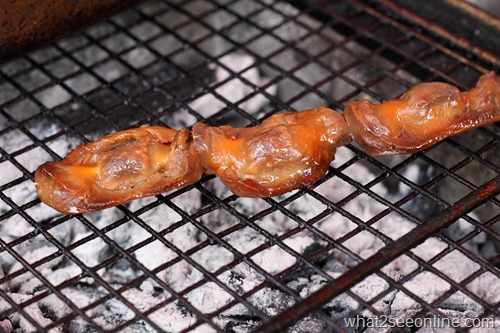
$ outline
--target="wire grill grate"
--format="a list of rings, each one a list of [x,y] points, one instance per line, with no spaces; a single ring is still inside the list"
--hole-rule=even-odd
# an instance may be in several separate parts
[[[210,124],[255,125],[275,112],[327,105],[341,111],[348,101],[365,97],[377,101],[394,98],[419,81],[444,80],[464,89],[469,89],[483,72],[499,69],[470,50],[461,49],[378,4],[354,0],[313,2],[158,0],[143,3],[90,28],[0,66],[0,327],[5,330],[48,331],[222,331],[283,330],[290,321],[292,332],[361,331],[346,326],[345,318],[384,316],[393,318],[458,317],[490,318],[500,328],[498,288],[500,284],[499,260],[498,141],[498,125],[492,125],[446,140],[425,151],[409,156],[373,159],[353,145],[341,148],[326,176],[313,188],[270,199],[242,199],[226,191],[215,177],[208,176],[192,186],[97,213],[61,217],[38,200],[31,174],[42,161],[61,158],[72,148],[110,132],[147,123],[178,128],[204,121]],[[336,288],[335,297],[324,299],[326,305],[311,303],[311,293]],[[415,249],[407,252],[399,240],[413,230],[426,239],[421,246],[416,238],[405,245]],[[428,228],[438,215],[446,228],[439,231]],[[459,211],[461,219],[453,223],[445,213]],[[382,262],[375,262],[372,255],[391,252]],[[367,271],[356,275],[360,267]]]

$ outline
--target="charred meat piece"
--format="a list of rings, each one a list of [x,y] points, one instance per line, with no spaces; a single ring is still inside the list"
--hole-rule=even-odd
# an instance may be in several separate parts
[[[123,131],[103,137],[97,141],[79,146],[60,162],[47,162],[38,167],[35,173],[35,182],[38,194],[42,201],[62,213],[73,214],[112,207],[133,199],[154,195],[191,184],[200,179],[202,172],[200,163],[188,130],[184,129],[177,131],[162,127],[145,126]]]
[[[352,136],[369,155],[409,154],[425,149],[443,139],[477,127],[483,126],[500,120],[500,78],[493,73],[489,73],[482,76],[479,80],[476,87],[466,92],[461,92],[455,87],[446,83],[434,82],[417,84],[399,98],[376,105],[365,99],[349,103],[344,112]]]
[[[245,128],[234,128],[229,126],[211,127],[202,123],[196,123],[193,127],[193,135],[196,149],[205,172],[209,174],[216,174],[227,187],[235,194],[248,197],[267,197],[281,194],[304,186],[309,187],[324,176],[334,156],[337,147],[348,143],[350,139],[346,122],[340,114],[326,107],[321,107],[304,111],[280,113],[273,115],[257,126]]]

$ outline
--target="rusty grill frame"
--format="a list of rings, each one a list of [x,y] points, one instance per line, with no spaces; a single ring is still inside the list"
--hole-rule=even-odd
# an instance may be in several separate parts
[[[255,329],[260,332],[278,332],[311,314],[323,320],[326,331],[345,331],[340,319],[330,318],[320,307],[339,294],[346,293],[361,305],[349,316],[354,316],[366,309],[380,315],[374,304],[392,291],[400,290],[423,307],[413,318],[422,317],[429,313],[444,316],[438,305],[459,290],[484,308],[483,317],[492,316],[500,317],[499,304],[489,304],[465,286],[486,271],[500,278],[500,258],[482,259],[465,248],[464,244],[482,232],[499,242],[500,236],[491,228],[500,220],[500,213],[481,223],[466,214],[484,203],[499,207],[499,167],[481,155],[498,145],[497,125],[476,129],[490,141],[474,151],[453,138],[444,141],[464,154],[464,159],[449,168],[425,154],[434,148],[407,157],[397,165],[389,166],[377,159],[370,157],[353,145],[347,146],[356,156],[337,168],[330,167],[326,177],[315,186],[337,177],[356,190],[339,202],[333,202],[313,189],[302,189],[280,201],[275,198],[263,199],[270,207],[249,218],[230,205],[238,196],[219,197],[203,186],[214,177],[206,176],[197,184],[166,194],[157,196],[157,200],[134,212],[121,205],[118,209],[125,215],[104,228],[98,229],[86,215],[77,215],[76,219],[90,230],[91,234],[71,244],[63,245],[49,231],[70,220],[71,216],[62,216],[46,221],[36,221],[27,210],[41,204],[38,198],[18,205],[3,191],[32,179],[32,172],[18,161],[17,157],[39,146],[54,159],[62,158],[47,145],[52,139],[68,134],[88,142],[80,127],[97,120],[106,121],[111,131],[131,126],[117,121],[108,112],[126,104],[140,114],[134,124],[168,125],[162,119],[173,110],[181,108],[199,121],[215,124],[227,114],[234,113],[254,125],[261,121],[240,108],[240,104],[259,94],[265,96],[272,106],[264,117],[284,109],[293,109],[293,104],[311,92],[328,101],[331,107],[342,110],[346,102],[362,93],[380,100],[385,98],[371,88],[388,77],[407,90],[412,84],[398,74],[398,70],[408,70],[422,81],[444,80],[462,89],[470,88],[472,79],[489,70],[500,72],[500,67],[480,55],[447,41],[377,2],[343,1],[290,1],[297,9],[297,15],[282,14],[273,3],[251,0],[261,7],[245,16],[230,7],[241,0],[207,1],[209,9],[196,16],[186,8],[197,0],[167,1],[159,0],[127,10],[131,22],[121,22],[112,18],[99,25],[110,28],[103,31],[87,29],[77,35],[83,40],[82,45],[65,46],[64,41],[50,44],[47,58],[39,50],[12,60],[26,64],[26,68],[10,74],[7,64],[0,68],[0,81],[14,87],[20,94],[0,105],[0,113],[9,123],[0,130],[0,136],[15,130],[20,131],[34,143],[11,153],[0,146],[0,163],[8,161],[22,173],[20,177],[0,186],[0,198],[10,209],[0,215],[0,223],[17,214],[32,226],[33,231],[10,242],[0,238],[0,253],[8,253],[24,267],[0,278],[0,286],[27,272],[41,281],[46,289],[18,304],[0,287],[0,295],[11,307],[0,313],[0,320],[18,312],[40,331],[62,326],[77,316],[82,318],[95,330],[102,329],[85,312],[115,297],[135,313],[134,318],[121,323],[108,332],[117,332],[141,320],[160,332],[160,327],[148,315],[174,301],[181,303],[196,316],[197,321],[182,331],[189,331],[205,323],[217,331],[223,331],[213,319],[236,304],[243,304],[263,324]],[[219,62],[220,57],[235,51],[243,51],[256,59],[254,66],[266,66],[279,73],[264,86],[258,87],[242,75]],[[208,314],[200,311],[186,300],[185,295],[208,281],[213,282],[233,297],[233,301]],[[125,290],[136,287],[146,279],[152,280],[173,296],[143,312],[122,295]],[[24,309],[53,293],[74,311],[44,327],[29,315]],[[432,302],[426,302],[403,285],[424,270],[432,272],[450,285],[450,289]],[[243,262],[264,277],[265,281],[241,295],[217,279],[218,275]],[[275,288],[291,296],[297,303],[275,317],[270,317],[248,300],[250,296],[267,287]],[[182,260],[203,273],[205,278],[179,293],[155,274]],[[173,94],[168,85],[176,82],[157,82],[150,73],[158,62],[165,62],[202,89],[189,97]],[[432,265],[456,249],[481,267],[461,282],[456,282]],[[320,291],[304,299],[282,279],[300,268],[319,275],[329,281]],[[296,259],[296,263],[276,275],[267,272],[252,261],[252,256],[275,245]],[[61,291],[88,277],[92,278],[109,294],[81,308]],[[36,269],[62,255],[82,269],[82,273],[54,286]],[[148,269],[133,256],[133,252],[157,240],[176,253],[177,257],[152,270]],[[124,258],[144,274],[116,289],[103,279],[98,271]],[[392,211],[417,224],[411,232],[394,241],[372,226]],[[71,250],[99,238],[116,252],[94,267],[87,267]],[[336,279],[324,272],[316,261],[334,248],[360,264]],[[190,256],[211,245],[221,246],[234,255],[233,261],[212,273]],[[313,225],[333,212],[339,212],[358,226],[352,231],[335,241]],[[342,244],[362,231],[368,231],[384,242],[385,247],[368,259],[364,259]],[[135,223],[150,233],[151,237],[125,250],[110,237],[108,232],[130,222]],[[267,242],[243,255],[223,237],[248,226],[267,238]],[[163,237],[186,224],[192,224],[208,238],[187,251],[182,251]],[[140,214],[160,205],[166,205],[181,216],[180,220],[159,232],[147,225]],[[14,247],[40,235],[58,250],[30,264]],[[342,207],[363,193],[387,207],[366,222]],[[450,204],[430,190],[448,176],[471,190],[461,201]],[[305,229],[328,245],[307,255],[294,251],[284,241]],[[404,253],[416,262],[419,268],[396,282],[379,269]],[[400,171],[418,159],[442,172],[424,184],[416,184],[403,176]],[[239,219],[240,223],[216,233],[199,221],[200,217],[218,209],[223,209]],[[349,288],[374,273],[390,286],[367,302]],[[280,212],[298,225],[278,236],[271,234],[254,222],[274,212]],[[288,209],[286,205],[307,194],[326,206],[322,213],[307,220]],[[412,190],[394,203],[379,195],[371,187],[392,176]],[[187,104],[206,93],[211,93],[227,106],[206,120]],[[256,89],[237,103],[232,103],[218,93],[216,88],[235,78]],[[456,172],[474,160],[498,175],[490,181],[479,186]],[[436,202],[442,209],[431,218],[423,219],[409,213],[403,206],[418,196]],[[52,109],[36,99],[36,93],[54,85],[62,87],[72,99]],[[436,236],[448,246],[428,261],[408,251],[431,236]],[[209,63],[215,63],[230,73],[228,79],[211,86],[192,74]],[[367,184],[361,184],[344,172],[352,164],[366,162],[382,171]],[[186,212],[175,203],[174,199],[191,190],[200,192],[208,204],[193,213]],[[302,90],[286,102],[267,92],[267,88],[283,79],[293,80]],[[57,121],[63,130],[40,139],[30,131],[29,123],[46,116]],[[320,90],[321,85],[340,77],[356,89],[337,100]],[[8,107],[25,98],[36,104],[42,111],[19,121],[7,111]],[[98,80],[98,87],[83,94],[74,91],[65,81],[86,72]],[[330,68],[320,60],[321,56],[339,48],[353,56],[353,61],[338,69]],[[96,72],[97,67],[106,63],[111,58],[127,69],[126,75],[110,82]],[[311,85],[293,74],[312,62],[326,70],[328,75]],[[460,217],[475,227],[474,231],[457,240],[440,231]],[[285,71],[271,59],[285,50],[299,52],[305,59],[298,65]],[[138,69],[121,57],[139,46],[154,56],[155,60]],[[72,123],[56,112],[73,101],[81,102],[90,112]],[[206,61],[187,69],[170,60],[188,48],[201,54]],[[120,100],[108,110],[100,110],[90,98],[101,89],[111,90]],[[151,42],[165,35],[173,36],[184,45],[164,55],[151,47]],[[265,56],[246,46],[264,36],[271,36],[282,45]],[[331,47],[313,55],[297,45],[311,36],[319,36],[331,43]],[[74,55],[94,44],[109,56],[88,66]],[[48,78],[48,82],[30,91],[16,80],[35,69]],[[152,111],[141,101],[151,91],[169,99],[172,103],[161,112]],[[345,73],[359,64],[368,66],[378,74],[366,83],[357,82]],[[232,40],[228,32],[242,21],[259,32],[243,42]],[[293,41],[284,40],[274,31],[290,22],[301,27],[307,32]],[[225,10],[237,19],[218,30],[205,22],[204,18]],[[232,46],[214,57],[199,45],[215,37],[223,39]],[[45,67],[67,58],[78,66],[78,70],[60,77]],[[130,29],[141,22],[152,22],[160,32],[146,39],[137,38]],[[266,10],[284,17],[278,26],[262,27],[252,19]],[[156,18],[170,10],[186,15],[186,22],[172,27],[159,22]],[[117,52],[108,48],[103,41],[117,34],[125,35],[133,44]],[[194,22],[201,25],[208,32],[194,41],[182,36],[178,31]],[[135,92],[125,92],[118,87],[119,82],[136,77],[146,84]],[[411,39],[417,40],[424,46],[415,54],[407,53],[402,46]],[[345,45],[355,41],[369,49],[368,55],[358,55]],[[376,55],[392,61],[395,67],[388,69],[371,62]],[[381,27],[390,29],[399,36],[390,40],[376,34]],[[314,28],[300,21],[301,16],[315,17],[321,23]],[[342,41],[333,40],[322,32],[330,28],[344,36]],[[160,12],[147,11],[150,4],[165,4]],[[370,18],[371,24],[359,25],[360,17]],[[442,60],[435,64],[427,61],[433,55]]]

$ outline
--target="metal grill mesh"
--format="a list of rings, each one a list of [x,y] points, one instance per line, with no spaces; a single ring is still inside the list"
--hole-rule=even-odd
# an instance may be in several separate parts
[[[284,318],[294,322],[291,332],[357,331],[346,326],[345,318],[383,316],[393,318],[456,317],[472,311],[477,318],[493,318],[499,328],[500,277],[498,252],[499,222],[498,179],[498,126],[491,125],[444,141],[423,152],[408,156],[371,159],[353,144],[341,149],[326,177],[313,188],[270,199],[244,199],[228,193],[214,177],[205,177],[193,186],[101,212],[60,217],[37,199],[31,174],[42,161],[62,158],[69,149],[110,132],[146,123],[179,128],[201,120],[211,124],[251,125],[278,111],[327,105],[341,111],[348,101],[365,97],[377,101],[394,98],[419,81],[444,80],[464,89],[469,89],[483,72],[500,70],[470,51],[463,50],[383,8],[354,0],[333,2],[215,1],[182,0],[178,1],[150,1],[67,38],[0,66],[0,320],[2,328],[47,331],[226,331],[241,332],[257,330],[260,325],[268,331],[285,329]],[[482,205],[441,231],[428,233],[427,220],[445,209],[461,209],[456,200],[487,188],[491,193]],[[347,285],[318,310],[307,297],[320,287],[333,287],[340,277],[353,275],[358,265],[372,268],[369,275],[355,277],[361,282]],[[392,248],[411,229],[429,236],[422,246],[379,264],[371,258],[379,249]],[[306,313],[293,313],[294,305],[306,304]],[[112,320],[103,320],[106,312],[116,313]]]

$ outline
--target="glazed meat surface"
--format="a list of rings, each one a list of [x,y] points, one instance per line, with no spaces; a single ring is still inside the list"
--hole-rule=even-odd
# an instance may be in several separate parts
[[[189,185],[200,179],[203,172],[217,175],[230,190],[239,196],[254,197],[270,197],[303,187],[310,187],[324,176],[334,157],[337,147],[349,143],[352,137],[370,155],[408,154],[420,151],[447,137],[500,120],[500,78],[493,73],[482,75],[475,87],[464,93],[448,83],[434,82],[417,84],[400,97],[377,105],[365,99],[348,103],[343,115],[324,107],[297,112],[284,112],[273,115],[257,126],[245,128],[235,128],[228,126],[213,127],[197,122],[190,133],[187,129],[176,131],[168,128],[145,126],[120,132],[104,137],[97,141],[79,146],[60,162],[45,162],[35,171],[35,184],[41,200],[61,213],[74,214],[111,207],[133,199],[150,196]]]
[[[154,195],[194,183],[201,177],[201,166],[188,130],[183,129],[178,132],[167,128],[148,126],[143,126],[106,136],[97,141],[79,146],[61,161],[44,163],[35,171],[35,185],[42,201],[62,213],[73,214],[112,207],[133,199]]]
[[[234,128],[229,126],[211,127],[202,123],[196,123],[193,127],[193,135],[196,149],[205,172],[209,174],[216,174],[229,189],[237,195],[251,197],[267,197],[281,194],[304,186],[308,187],[324,176],[334,156],[337,147],[350,141],[347,125],[341,115],[325,106],[304,111],[279,113],[270,117],[257,126],[245,128]]]
[[[493,73],[489,73],[482,76],[477,83],[476,87],[466,92],[461,92],[455,87],[446,83],[434,82],[417,84],[399,98],[376,105],[365,99],[348,103],[344,113],[352,136],[369,155],[409,154],[422,150],[447,137],[500,120],[500,78]]]

